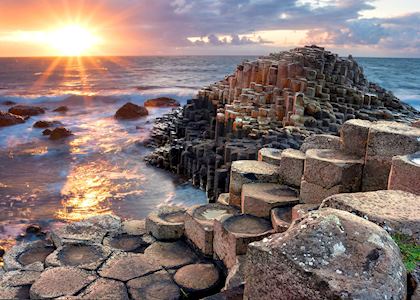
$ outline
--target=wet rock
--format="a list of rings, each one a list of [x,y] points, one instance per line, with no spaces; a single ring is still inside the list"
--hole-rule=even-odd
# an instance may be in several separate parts
[[[127,281],[137,277],[143,276],[152,273],[161,269],[161,267],[154,259],[154,257],[143,255],[145,254],[121,253],[117,253],[112,255],[100,269],[98,274],[102,277],[119,280],[120,281]]]
[[[45,121],[41,120],[36,122],[35,122],[33,126],[35,128],[46,128],[55,126],[60,125],[61,125],[61,122],[57,121]]]
[[[179,287],[175,284],[168,272],[164,270],[162,270],[149,275],[134,279],[130,280],[127,284],[131,297],[136,300],[159,299],[166,299],[170,300],[175,299],[179,299],[181,295]]]
[[[305,153],[310,149],[336,149],[336,150],[340,149],[340,139],[339,137],[327,134],[316,134],[318,135],[313,135],[305,139],[300,149],[303,153]]]
[[[334,195],[324,200],[321,205],[321,208],[329,207],[347,211],[359,216],[379,225],[392,234],[397,233],[407,235],[413,238],[420,243],[420,196],[402,191],[385,190],[371,192],[344,194]]]
[[[49,139],[53,140],[57,140],[61,139],[66,138],[72,135],[72,132],[69,130],[63,127],[60,127],[53,129],[49,135]]]
[[[85,299],[95,299],[124,300],[128,300],[129,298],[126,287],[122,282],[114,280],[99,278],[86,288],[86,290],[76,297],[78,298]]]
[[[25,119],[23,117],[9,113],[4,112],[0,111],[0,127],[9,126],[24,123],[25,121]]]
[[[171,98],[165,97],[157,97],[159,98],[150,99],[146,100],[144,104],[145,107],[176,107],[180,106],[180,103],[176,100]]]
[[[375,224],[347,212],[333,209],[324,209],[309,213],[305,218],[300,219],[286,232],[274,235],[262,241],[250,243],[247,258],[247,267],[244,299],[250,299],[367,299],[405,299],[406,293],[406,277],[405,268],[400,257],[399,249],[387,232]]]
[[[96,276],[80,269],[72,267],[60,267],[56,268],[52,268],[45,270],[30,288],[30,294],[31,298],[39,299],[48,298],[53,298],[63,296],[69,296],[74,295],[96,279]]]
[[[178,269],[174,276],[174,279],[178,286],[191,297],[193,296],[198,297],[202,297],[216,288],[220,282],[220,275],[219,271],[214,264],[191,264]]]
[[[21,269],[36,262],[44,263],[46,257],[53,252],[55,248],[47,242],[39,240],[34,242],[24,243],[16,245],[6,252],[3,258],[4,263],[4,267],[6,271]]]
[[[120,119],[125,119],[129,120],[132,119],[136,119],[140,117],[147,116],[148,112],[146,108],[141,106],[139,106],[130,102],[129,102],[125,104],[120,108],[119,108],[115,114],[115,118]]]
[[[108,257],[111,253],[110,249],[97,244],[98,245],[92,245],[81,243],[67,243],[62,246],[58,248],[46,258],[45,264],[48,266],[52,266],[56,267],[61,266],[74,266],[82,269],[91,270],[96,270]]]
[[[43,108],[34,106],[22,105],[18,105],[11,107],[8,111],[9,113],[20,116],[33,116],[45,113],[45,111]]]
[[[70,109],[66,106],[60,106],[53,110],[53,112],[55,112],[64,113],[68,111]]]
[[[389,177],[388,182],[388,189],[393,190],[401,190],[413,193],[414,194],[420,195],[420,184],[418,183],[420,176],[420,152],[416,152],[416,153],[408,155],[402,156],[394,156],[392,159],[392,163]]]
[[[153,260],[158,264],[166,268],[178,268],[187,264],[194,263],[198,258],[196,254],[182,241],[175,242],[157,242],[148,247],[145,251],[145,256]]]
[[[184,233],[184,229],[185,209],[183,208],[171,206],[164,206],[155,211],[150,213],[146,219],[146,231],[156,238],[158,240],[174,240],[178,239],[182,237]]]
[[[124,233],[115,233],[109,235],[104,238],[103,244],[108,247],[111,248],[126,251],[126,252],[143,253],[146,248],[151,244],[143,235],[135,235]]]
[[[46,129],[42,131],[42,133],[44,136],[48,136],[51,135],[52,131],[51,129]]]
[[[16,102],[8,100],[4,101],[0,104],[8,106],[15,105],[16,103]]]
[[[26,233],[31,234],[36,234],[40,233],[42,229],[41,230],[41,226],[36,224],[31,224],[33,225],[30,225],[25,229]]]

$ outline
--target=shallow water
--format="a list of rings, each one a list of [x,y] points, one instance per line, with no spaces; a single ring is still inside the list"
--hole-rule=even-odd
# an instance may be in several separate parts
[[[219,80],[234,70],[236,65],[246,57],[129,57],[123,58],[60,59],[48,58],[0,59],[0,103],[6,100],[42,106],[48,109],[47,114],[31,118],[24,124],[0,129],[0,246],[14,243],[15,237],[22,233],[28,224],[37,223],[46,229],[59,225],[63,222],[77,220],[90,216],[112,212],[124,218],[143,218],[152,210],[161,204],[189,205],[207,202],[205,193],[169,173],[146,165],[142,158],[149,150],[141,144],[148,136],[154,118],[165,113],[169,109],[149,109],[150,116],[134,121],[121,122],[112,118],[115,111],[128,100],[141,105],[145,99],[157,96],[171,96],[184,103],[202,86]],[[387,88],[395,88],[396,95],[416,105],[420,95],[419,85],[410,82],[419,78],[420,65],[414,73],[400,72],[400,67],[407,61],[360,59],[370,80],[377,81]],[[64,141],[51,141],[42,135],[42,130],[31,127],[38,120],[58,120],[73,132],[74,136]],[[70,111],[65,114],[55,113],[51,110],[61,105],[67,105]],[[420,60],[409,60],[410,65],[420,64]],[[8,106],[0,105],[0,110],[7,110]],[[93,99],[82,95],[97,95]]]

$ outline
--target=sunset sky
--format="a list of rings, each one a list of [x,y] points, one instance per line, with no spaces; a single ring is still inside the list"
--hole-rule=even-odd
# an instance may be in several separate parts
[[[344,55],[351,53],[356,56],[420,57],[420,0],[380,0],[376,1],[356,0],[87,0],[0,0],[0,56],[47,56],[81,54],[90,55],[258,55],[308,44],[317,44]]]

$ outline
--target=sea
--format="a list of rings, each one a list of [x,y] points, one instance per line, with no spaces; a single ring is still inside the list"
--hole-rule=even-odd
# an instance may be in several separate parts
[[[113,116],[116,110],[128,101],[141,105],[147,99],[162,96],[175,98],[182,104],[195,95],[200,88],[221,79],[232,72],[240,61],[256,57],[232,56],[173,56],[167,57],[99,57],[65,58],[0,58],[0,110],[6,111],[10,107],[1,103],[7,101],[44,107],[48,110],[41,116],[32,117],[23,124],[0,128],[0,247],[8,248],[19,240],[35,239],[35,236],[25,234],[25,228],[34,223],[46,230],[91,216],[113,213],[123,218],[143,219],[153,210],[162,205],[189,206],[208,202],[205,193],[184,180],[170,173],[147,165],[142,159],[150,150],[143,145],[149,134],[155,118],[169,112],[169,108],[149,108],[149,116],[133,121],[117,121]],[[380,84],[405,102],[420,109],[420,59],[380,58],[357,58],[369,80]],[[57,120],[74,133],[74,137],[59,141],[51,141],[32,125],[39,120]],[[70,109],[64,114],[56,113],[51,110],[63,105]]]

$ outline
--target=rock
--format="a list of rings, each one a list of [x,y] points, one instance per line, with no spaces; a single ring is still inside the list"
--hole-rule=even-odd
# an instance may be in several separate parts
[[[218,198],[216,202],[216,203],[224,205],[229,205],[229,193],[221,193]]]
[[[228,275],[225,282],[225,286],[223,287],[223,291],[233,290],[234,289],[238,287],[243,287],[245,281],[246,259],[246,255],[238,255],[236,259],[236,262],[234,266],[229,270]]]
[[[398,247],[386,231],[375,224],[347,212],[333,209],[325,209],[311,212],[307,216],[299,220],[286,232],[274,235],[262,241],[251,243],[247,255],[247,267],[244,299],[405,299],[406,293],[406,277],[405,268],[401,259]]]
[[[420,128],[411,127],[405,124],[394,122],[379,121],[375,123],[370,127],[365,160],[365,165],[363,171],[363,181],[362,190],[365,191],[382,190],[387,188],[389,174],[391,169],[392,157],[398,155],[405,155],[417,152],[420,148]]]
[[[120,119],[136,119],[140,117],[147,116],[148,112],[146,108],[141,106],[139,106],[130,102],[129,102],[125,104],[120,108],[119,108],[115,114],[115,118]]]
[[[344,152],[355,155],[359,157],[364,157],[366,153],[366,149],[369,131],[372,123],[366,120],[354,119],[345,122],[341,128],[340,139],[341,148]]]
[[[41,230],[42,230],[40,225],[36,224],[32,224],[28,226],[25,230],[26,233],[31,234],[37,234],[41,232]]]
[[[283,232],[287,230],[290,226],[292,217],[292,207],[288,206],[290,207],[277,207],[272,209],[270,213],[270,217],[272,226],[275,232]]]
[[[70,109],[66,106],[59,106],[59,107],[53,110],[53,112],[55,112],[64,113],[68,111]]]
[[[27,286],[11,287],[1,287],[0,285],[0,299],[29,299],[30,295],[29,294],[29,290],[30,286],[26,285]]]
[[[179,287],[173,281],[167,271],[163,270],[149,275],[134,279],[130,280],[127,284],[131,297],[136,300],[159,299],[165,299],[169,300],[176,299],[180,299],[181,295]]]
[[[145,251],[146,256],[165,268],[178,268],[187,264],[194,263],[198,258],[194,252],[183,242],[179,241],[175,242],[157,242],[148,247]]]
[[[164,206],[155,211],[150,213],[146,219],[146,231],[152,235],[158,240],[174,240],[178,239],[182,237],[184,233],[184,228],[185,210],[186,209],[172,206]]]
[[[319,208],[320,204],[298,204],[300,205],[295,205],[292,209],[292,216],[291,220],[292,222],[302,217],[311,211],[316,210]]]
[[[205,255],[210,256],[213,254],[213,238],[214,234],[213,231],[214,221],[221,218],[225,215],[239,214],[239,211],[235,208],[217,203],[211,203],[206,205],[198,206],[193,207],[187,210],[185,221],[185,235],[192,243],[196,247]]]
[[[44,136],[48,136],[51,135],[52,131],[51,129],[46,129],[42,131],[42,133]]]
[[[219,271],[214,264],[191,264],[178,269],[174,276],[174,280],[180,288],[190,296],[188,297],[202,297],[216,288],[220,282],[220,276]]]
[[[72,132],[69,130],[63,127],[58,127],[54,129],[50,132],[49,139],[53,140],[57,140],[68,137],[72,135]]]
[[[336,195],[329,197],[322,202],[321,208],[329,207],[347,211],[366,219],[382,227],[391,234],[399,233],[413,237],[419,244],[420,240],[420,196],[402,191],[382,190],[384,191],[379,191]]]
[[[43,108],[34,106],[22,105],[18,105],[11,107],[8,111],[9,113],[20,116],[33,116],[45,113],[45,111]]]
[[[176,100],[171,98],[165,97],[157,97],[159,98],[149,99],[144,102],[144,106],[147,107],[176,107],[180,106],[180,103]]]
[[[213,244],[215,256],[223,261],[224,265],[229,269],[235,265],[237,258],[237,256],[246,254],[249,242],[260,240],[274,232],[271,225],[271,222],[265,219],[250,215],[242,214],[243,215],[226,216],[219,220],[215,221],[214,230],[214,240]]]
[[[239,207],[241,206],[241,197],[242,185],[248,183],[273,183],[278,181],[278,167],[261,161],[242,160],[232,162],[229,190],[230,196],[229,200],[230,204]]]
[[[293,149],[285,149],[281,155],[281,159],[279,171],[279,179],[281,183],[292,186],[296,187],[300,187],[302,176],[303,175],[305,158],[306,158],[305,154],[301,151]]]
[[[277,207],[292,206],[299,203],[298,192],[290,187],[283,185],[268,183],[252,183],[242,185],[242,213],[253,215],[258,217],[269,218],[271,209]]]
[[[86,299],[99,299],[128,300],[129,298],[126,287],[125,287],[124,283],[114,280],[99,278],[86,288],[81,294],[77,296],[77,298]]]
[[[96,279],[96,276],[83,270],[73,267],[60,267],[56,268],[46,269],[30,288],[30,297],[35,299],[52,298],[63,296],[72,296],[81,290]]]
[[[300,149],[303,153],[305,153],[310,149],[333,149],[337,150],[340,149],[340,141],[339,137],[327,134],[316,134],[318,135],[313,135],[305,139]]]
[[[55,126],[60,125],[61,125],[61,122],[57,121],[45,121],[41,120],[36,122],[35,122],[33,126],[35,128],[46,128]]]
[[[128,252],[143,253],[146,248],[152,243],[148,239],[148,235],[133,235],[125,233],[116,232],[116,233],[109,234],[105,237],[103,241],[103,245],[113,249],[116,249]]]
[[[101,245],[92,245],[76,242],[78,243],[67,243],[62,246],[58,248],[46,258],[45,262],[46,266],[60,267],[63,266],[72,266],[88,270],[96,270],[108,257],[111,253],[110,249]]]
[[[145,222],[145,220],[127,220],[122,223],[122,231],[130,235],[142,235],[146,233]]]
[[[158,263],[150,256],[144,254],[122,253],[116,253],[112,255],[100,269],[98,273],[101,277],[119,280],[120,281],[127,281],[137,277],[143,276],[152,273],[161,269]]]
[[[0,111],[0,127],[9,126],[24,123],[25,121],[25,119],[23,117],[9,113],[4,112]]]
[[[280,165],[281,162],[281,158],[282,150],[277,149],[273,148],[263,148],[258,151],[258,161],[262,161],[271,164],[276,165]]]
[[[15,105],[16,103],[16,102],[8,100],[4,101],[0,104],[8,106]]]
[[[46,241],[38,240],[38,241],[26,243],[23,243],[16,245],[6,252],[3,258],[4,263],[4,267],[6,271],[21,269],[36,262],[40,262],[44,263],[46,257],[56,249]]]
[[[401,156],[394,156],[392,159],[391,169],[388,181],[388,189],[393,190],[400,190],[410,192],[414,194],[420,195],[420,186],[419,182],[420,174],[420,151],[413,154]]]
[[[32,271],[14,270],[16,271],[12,271],[4,273],[0,279],[0,288],[15,287],[26,286],[31,285],[40,277],[41,273],[41,272]]]

